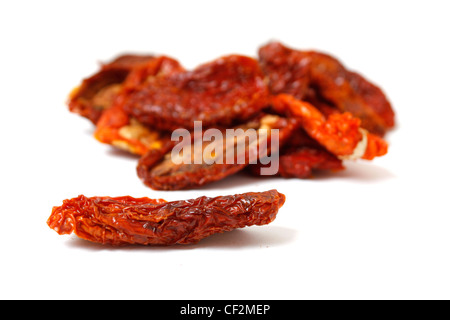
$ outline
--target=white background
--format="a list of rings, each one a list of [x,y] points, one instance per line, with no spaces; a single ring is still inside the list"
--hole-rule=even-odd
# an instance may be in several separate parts
[[[164,1],[151,3],[146,1],[4,1],[0,3],[1,173],[0,298],[10,299],[450,299],[450,267],[449,150],[450,88],[449,1],[229,1]],[[196,191],[158,192],[145,187],[134,173],[137,159],[100,144],[92,137],[93,127],[87,120],[68,112],[65,101],[70,90],[85,77],[95,72],[99,61],[106,61],[123,52],[160,53],[175,57],[188,69],[231,52],[256,56],[257,48],[274,38],[291,47],[329,52],[340,59],[348,68],[358,71],[382,87],[388,95],[397,113],[398,127],[386,137],[390,144],[389,155],[371,162],[347,162],[347,170],[338,174],[320,175],[310,180],[256,179],[240,174]],[[88,196],[145,196],[173,200],[273,189],[286,193],[287,201],[272,224],[212,236],[196,245],[168,247],[136,247],[114,248],[89,243],[72,236],[59,236],[45,224],[53,206],[60,205],[62,200],[84,194]]]

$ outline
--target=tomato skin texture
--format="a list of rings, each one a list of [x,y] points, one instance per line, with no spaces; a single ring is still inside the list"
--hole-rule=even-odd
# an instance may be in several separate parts
[[[195,121],[202,121],[204,127],[215,126],[230,126],[238,119],[244,121],[254,116],[266,106],[268,101],[268,89],[257,60],[249,57],[237,55],[225,56],[200,66],[191,71],[174,73],[161,77],[151,77],[133,94],[129,96],[124,106],[125,111],[142,123],[161,130],[174,130],[178,128],[192,129]]]

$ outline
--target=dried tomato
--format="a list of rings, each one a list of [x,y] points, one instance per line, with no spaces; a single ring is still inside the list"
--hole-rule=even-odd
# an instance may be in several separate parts
[[[300,120],[303,128],[308,135],[333,154],[344,159],[354,159],[361,158],[370,160],[374,158],[386,154],[388,148],[387,144],[383,139],[360,128],[361,121],[347,112],[344,113],[332,114],[326,117],[317,109],[309,103],[295,99],[292,95],[284,94],[280,94],[272,97],[272,106],[274,110],[289,117],[294,117]]]
[[[349,113],[343,114],[333,114],[327,118],[317,109],[309,103],[295,99],[292,95],[280,94],[272,98],[272,107],[278,112],[287,116],[299,118],[306,133],[331,152],[337,155],[345,155],[352,154],[358,143],[362,139],[362,135],[359,129],[360,123],[359,119],[352,117]]]
[[[89,119],[94,123],[96,123],[105,109],[108,109],[112,104],[116,95],[120,89],[120,84],[124,81],[131,70],[136,67],[145,64],[155,58],[150,55],[122,55],[110,62],[102,65],[100,70],[93,75],[83,80],[79,87],[75,88],[69,96],[68,106],[70,111],[78,114]]]
[[[234,124],[237,119],[241,122],[251,118],[267,105],[268,89],[257,60],[244,56],[230,55],[202,65],[191,71],[182,72],[171,74],[161,77],[150,77],[140,89],[130,95],[124,105],[124,110],[141,123],[163,130],[173,130],[179,128],[192,129],[195,121],[202,121],[204,127],[217,126],[228,126]]]
[[[155,200],[147,198],[117,197],[93,197],[89,198],[82,195],[73,199],[65,200],[61,206],[54,207],[48,220],[47,224],[59,234],[69,234],[73,232],[79,237],[90,241],[104,244],[119,245],[127,244],[158,245],[189,244],[194,243],[213,234],[254,225],[264,225],[272,222],[285,201],[285,196],[275,190],[256,193],[252,192],[241,194],[211,198],[207,197],[200,197],[196,199],[167,202],[161,199]]]
[[[259,160],[259,155],[269,155],[272,143],[271,129],[278,129],[278,143],[281,144],[289,138],[294,130],[298,127],[298,122],[293,119],[287,119],[273,115],[264,115],[245,124],[234,127],[233,130],[242,129],[241,133],[231,139],[226,138],[225,130],[220,130],[225,139],[218,141],[204,141],[203,136],[194,138],[187,148],[188,152],[186,159],[175,162],[172,150],[165,154],[158,151],[152,151],[140,159],[137,169],[138,175],[147,186],[159,190],[176,190],[197,187],[222,179],[243,169],[251,162]],[[242,140],[247,138],[246,129],[255,129],[256,134],[253,140]],[[206,147],[212,150],[220,150],[212,155],[205,151]],[[201,148],[195,149],[196,141],[200,142]],[[238,148],[238,143],[243,143],[243,148]],[[234,152],[227,154],[227,147]],[[232,159],[226,158],[230,154],[234,154]],[[195,164],[195,157],[201,160]]]
[[[295,50],[284,46],[276,41],[259,48],[259,59],[262,69],[269,78],[269,86],[272,94],[287,93],[298,99],[313,102],[321,101],[316,107],[331,106],[342,112],[349,112],[362,121],[362,127],[375,134],[382,136],[386,131],[394,126],[394,112],[390,103],[381,89],[358,74],[347,70],[338,60],[331,56],[320,52]]]
[[[185,69],[175,60],[165,56],[160,56],[136,67],[129,73],[119,89],[112,106],[107,110],[105,110],[98,121],[95,133],[96,139],[103,143],[109,144],[129,152],[140,155],[144,155],[151,150],[163,148],[170,143],[170,134],[166,132],[162,132],[153,128],[144,125],[134,118],[131,117],[124,109],[124,104],[128,99],[129,95],[138,90],[142,84],[150,78],[159,77],[170,74],[183,71]]]

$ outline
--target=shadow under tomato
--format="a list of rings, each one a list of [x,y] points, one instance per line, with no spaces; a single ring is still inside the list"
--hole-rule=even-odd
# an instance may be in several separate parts
[[[385,168],[376,165],[372,163],[357,162],[351,162],[349,161],[344,163],[346,169],[336,172],[328,172],[324,171],[315,173],[311,180],[320,180],[320,182],[324,182],[326,180],[338,179],[342,179],[352,181],[365,182],[369,183],[395,178],[396,176],[391,172]]]
[[[117,148],[109,148],[107,152],[108,155],[114,157],[120,157],[120,158],[132,160],[137,162],[139,160],[140,156]]]
[[[231,189],[244,186],[253,186],[253,187],[270,182],[277,186],[281,181],[290,180],[297,180],[299,184],[303,183],[306,181],[318,181],[321,183],[338,179],[342,179],[348,181],[353,181],[370,183],[395,178],[394,174],[385,168],[376,165],[372,163],[358,162],[359,161],[352,162],[348,161],[344,163],[345,169],[337,172],[325,171],[315,171],[311,177],[303,179],[293,177],[291,178],[285,178],[277,176],[255,176],[248,173],[245,169],[242,171],[218,181],[213,182],[201,187],[195,189],[200,190],[222,190]]]
[[[266,179],[272,179],[275,177],[259,177],[248,174],[246,171],[241,171],[229,176],[224,178],[224,179],[212,182],[200,187],[196,188],[198,190],[219,190],[232,189],[238,187],[247,186],[257,186],[258,184],[268,180]]]
[[[202,240],[195,244],[188,244],[186,245],[180,244],[169,246],[160,246],[128,245],[118,246],[104,245],[84,240],[73,236],[65,243],[71,248],[95,251],[143,251],[141,250],[162,251],[195,250],[209,248],[225,249],[238,250],[236,249],[265,248],[279,246],[292,242],[295,238],[297,231],[289,228],[277,226],[254,226],[249,228],[237,229],[231,231],[212,235]]]

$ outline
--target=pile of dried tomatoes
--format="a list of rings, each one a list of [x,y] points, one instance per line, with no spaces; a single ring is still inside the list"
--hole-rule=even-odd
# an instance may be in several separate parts
[[[257,58],[239,55],[229,55],[201,65],[193,70],[187,70],[176,60],[168,56],[140,55],[123,55],[103,65],[97,73],[87,78],[71,93],[68,104],[71,111],[91,120],[96,126],[95,139],[140,156],[137,168],[138,175],[148,187],[159,190],[175,190],[193,188],[221,179],[243,170],[259,176],[267,163],[258,152],[255,161],[249,161],[253,146],[259,147],[263,138],[272,139],[270,129],[277,129],[277,149],[266,147],[265,157],[276,153],[278,164],[275,176],[307,178],[315,171],[335,171],[344,169],[343,161],[362,158],[368,160],[387,154],[388,146],[383,137],[395,124],[395,116],[391,105],[383,91],[358,73],[348,70],[334,57],[320,52],[295,50],[277,42],[272,42],[260,47]],[[64,201],[62,206],[54,208],[47,224],[60,234],[76,233],[79,237],[96,242],[114,244],[160,244],[193,243],[212,234],[252,225],[267,224],[274,220],[278,209],[285,203],[285,196],[275,190],[264,192],[169,202],[147,198],[117,197],[80,197]],[[175,162],[172,152],[177,145],[172,136],[174,130],[195,131],[195,123],[200,121],[203,131],[216,128],[220,133],[230,129],[254,129],[258,134],[257,139],[239,152],[243,154],[243,161],[231,162],[221,161]],[[188,144],[194,151],[197,141],[195,135]],[[201,141],[200,150],[204,150],[210,145]],[[211,156],[223,160],[225,153]],[[237,151],[235,139],[230,145]]]
[[[263,164],[259,163],[213,164],[200,163],[192,164],[172,164],[169,155],[175,143],[171,138],[172,131],[181,128],[192,131],[195,121],[201,121],[203,129],[216,128],[223,130],[229,128],[275,128],[280,130],[280,142],[278,151],[279,167],[277,176],[307,178],[316,170],[329,170],[334,171],[343,169],[343,160],[361,158],[369,160],[386,154],[388,147],[382,136],[395,125],[393,108],[381,89],[357,73],[348,70],[336,59],[329,55],[313,51],[302,51],[289,48],[276,41],[265,45],[259,49],[258,58],[238,55],[227,55],[199,66],[193,70],[185,70],[177,60],[167,56],[139,55],[123,55],[108,63],[102,65],[97,73],[86,79],[72,92],[68,103],[70,110],[91,120],[96,126],[95,137],[100,141],[141,156],[137,171],[139,176],[149,187],[160,190],[174,190],[196,187],[228,176],[244,169],[249,173],[258,175]]]

